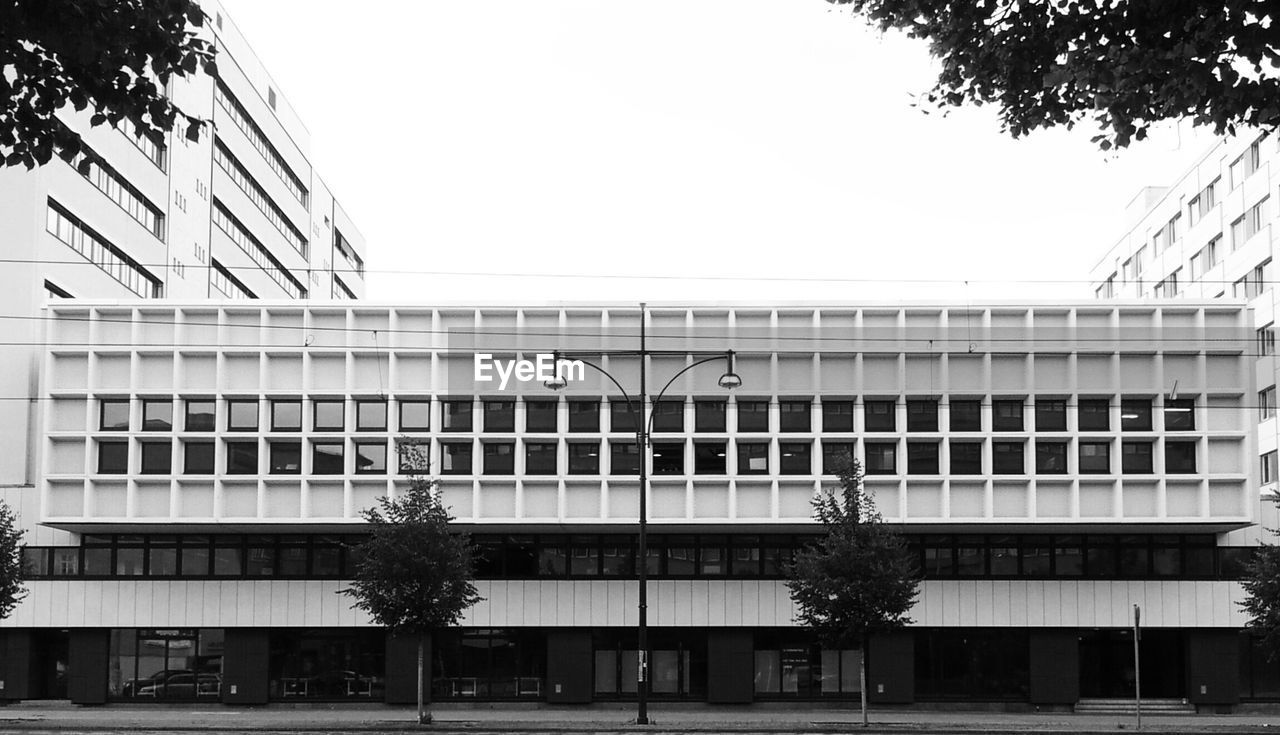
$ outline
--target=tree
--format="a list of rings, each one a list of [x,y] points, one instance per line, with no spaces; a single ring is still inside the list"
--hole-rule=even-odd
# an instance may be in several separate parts
[[[940,108],[988,104],[999,105],[1003,130],[1017,138],[1039,128],[1071,126],[1092,117],[1103,132],[1093,139],[1104,150],[1144,139],[1152,122],[1190,118],[1195,125],[1211,125],[1217,134],[1233,133],[1239,125],[1275,128],[1280,120],[1280,15],[1273,0],[1224,0],[1216,5],[1190,0],[1126,0],[1119,2],[976,0],[828,0],[851,8],[881,30],[900,29],[913,38],[926,39],[942,68],[936,84],[926,95],[927,103]]]
[[[372,528],[369,538],[355,550],[359,556],[351,586],[338,592],[356,598],[353,606],[366,612],[380,625],[399,635],[415,635],[418,640],[417,673],[418,720],[421,724],[431,721],[424,704],[424,640],[434,629],[456,625],[465,610],[481,600],[473,583],[474,552],[469,536],[451,531],[448,524],[453,520],[438,497],[438,483],[416,474],[410,475],[408,490],[394,498],[381,497],[376,507],[365,510],[362,515]],[[405,446],[410,457],[420,455],[421,449],[415,446]]]
[[[1242,585],[1246,592],[1246,598],[1239,603],[1249,617],[1249,628],[1254,632],[1260,634],[1263,648],[1267,653],[1268,659],[1274,661],[1280,658],[1280,546],[1264,543],[1256,551],[1246,570]],[[1269,499],[1280,507],[1280,493],[1273,492]],[[1273,533],[1280,533],[1278,529],[1268,529]]]
[[[15,515],[5,502],[0,501],[0,619],[6,618],[26,595],[23,579],[20,544],[24,532],[17,528],[17,520]]]
[[[203,121],[178,109],[163,92],[171,77],[195,74],[200,67],[214,74],[214,45],[197,37],[194,30],[202,26],[206,17],[195,0],[16,0],[0,4],[0,72],[0,164],[11,166],[21,163],[29,168],[49,162],[55,153],[69,162],[83,149],[80,136],[58,121],[54,113],[68,105],[79,111],[92,108],[91,125],[131,123],[136,133],[156,137],[173,129],[180,119],[185,121],[187,138],[197,140]]]
[[[856,645],[862,649],[860,673],[863,726],[868,724],[866,681],[867,646],[871,634],[899,629],[911,622],[906,615],[916,600],[918,583],[903,535],[885,524],[865,490],[861,464],[850,457],[838,471],[840,496],[829,488],[814,501],[815,515],[827,532],[817,543],[799,551],[787,570],[790,593],[799,608],[800,623],[815,630],[823,644],[844,649]]]

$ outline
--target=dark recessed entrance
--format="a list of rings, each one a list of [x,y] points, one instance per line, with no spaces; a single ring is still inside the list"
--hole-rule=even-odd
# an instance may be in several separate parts
[[[1135,696],[1135,676],[1133,642],[1133,632],[1129,630],[1096,630],[1082,632],[1080,639],[1080,697],[1085,698],[1131,698]],[[1185,696],[1184,640],[1181,631],[1155,630],[1143,630],[1139,645],[1143,698],[1181,698]]]

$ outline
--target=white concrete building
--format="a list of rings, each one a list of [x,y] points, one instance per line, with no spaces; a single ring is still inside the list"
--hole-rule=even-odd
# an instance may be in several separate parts
[[[815,530],[808,503],[847,451],[862,459],[881,512],[906,532],[925,579],[909,630],[871,640],[871,700],[888,704],[959,699],[1055,707],[1132,693],[1132,606],[1143,609],[1143,692],[1214,708],[1265,699],[1280,679],[1242,632],[1240,562],[1256,542],[1259,501],[1251,404],[1256,394],[1251,313],[1239,302],[1186,301],[962,305],[654,306],[645,319],[651,349],[672,351],[647,362],[654,430],[649,468],[651,667],[654,699],[730,702],[857,697],[857,651],[824,650],[797,624],[780,566]],[[413,700],[413,646],[396,645],[337,595],[362,528],[359,511],[407,482],[396,449],[405,440],[424,447],[447,504],[483,550],[478,572],[483,602],[432,642],[432,695],[449,700],[610,701],[634,696],[638,487],[633,415],[615,383],[593,370],[557,394],[535,380],[500,387],[474,379],[474,354],[532,358],[536,353],[636,349],[641,316],[631,305],[443,306],[75,300],[48,305],[38,410],[43,429],[37,486],[7,495],[31,527],[31,595],[0,629],[11,660],[52,661],[69,648],[70,697],[82,702],[182,699],[240,703],[316,700]],[[716,386],[719,364],[694,368],[657,396],[667,380],[696,359],[685,351],[735,350],[743,386],[731,393]],[[9,668],[10,698],[39,698],[52,672],[35,665]],[[640,381],[636,357],[605,356],[598,363],[628,391]]]

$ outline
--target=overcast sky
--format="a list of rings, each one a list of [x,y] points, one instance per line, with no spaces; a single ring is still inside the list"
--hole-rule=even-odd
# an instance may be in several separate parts
[[[1211,139],[1203,133],[1172,127],[1116,156],[1099,153],[1088,130],[1042,132],[1017,142],[1000,133],[993,109],[923,115],[912,97],[929,90],[936,68],[924,43],[880,34],[821,0],[659,0],[642,4],[585,1],[224,0],[224,4],[312,133],[312,160],[368,239],[369,299],[380,301],[616,300],[959,299],[1090,297],[1088,271],[1125,229],[1125,206],[1142,185],[1165,182],[1185,170]],[[570,278],[445,275],[441,273],[577,275]]]

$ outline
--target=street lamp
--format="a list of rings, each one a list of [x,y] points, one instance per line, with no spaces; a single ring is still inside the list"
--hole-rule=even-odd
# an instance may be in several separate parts
[[[614,376],[600,366],[575,355],[558,352],[554,354],[553,365],[559,366],[561,357],[569,356],[594,369],[610,380],[627,401],[631,414],[636,417],[636,437],[639,489],[639,504],[637,566],[639,581],[638,610],[637,725],[651,725],[647,711],[648,654],[647,642],[647,465],[653,421],[653,411],[647,412],[646,359],[652,355],[687,356],[708,355],[687,365],[672,376],[653,400],[656,405],[680,376],[697,366],[724,359],[726,364],[725,371],[718,380],[719,387],[730,390],[742,387],[742,378],[735,370],[735,353],[731,350],[715,352],[667,350],[651,350],[647,349],[645,320],[646,308],[643,302],[640,306],[640,350],[626,350],[591,352],[588,356],[635,356],[640,362],[638,405]],[[546,388],[558,391],[567,387],[567,377],[557,369],[552,377],[543,383]]]

